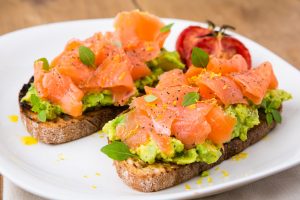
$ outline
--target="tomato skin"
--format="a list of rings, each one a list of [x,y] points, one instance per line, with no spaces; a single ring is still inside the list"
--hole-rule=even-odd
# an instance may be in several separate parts
[[[199,37],[205,36],[212,33],[214,31],[211,29],[205,28],[198,26],[189,26],[180,33],[176,42],[176,49],[179,53],[183,61],[186,61],[186,57],[185,56],[187,52],[188,51],[185,51],[190,49],[186,46],[193,46],[192,41],[189,41],[190,39],[193,40],[197,39]]]
[[[194,47],[198,47],[204,50],[210,55],[220,58],[224,58],[229,59],[235,55],[239,54],[244,57],[250,70],[251,66],[251,56],[246,46],[241,42],[237,39],[228,35],[221,35],[216,31],[198,26],[189,26],[181,32],[177,40],[176,45],[176,49],[179,53],[182,60],[186,63],[188,67],[192,64],[191,61],[191,52]]]

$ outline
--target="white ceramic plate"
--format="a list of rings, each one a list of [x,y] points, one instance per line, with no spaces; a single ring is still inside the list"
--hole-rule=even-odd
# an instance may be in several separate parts
[[[153,193],[142,193],[132,190],[119,179],[112,165],[112,161],[100,152],[100,148],[106,144],[106,138],[100,138],[98,133],[67,144],[53,146],[41,144],[26,146],[21,143],[21,137],[27,134],[21,122],[13,123],[8,120],[8,115],[19,114],[17,96],[20,88],[31,76],[33,72],[33,60],[42,57],[46,57],[50,60],[63,50],[64,46],[68,40],[75,37],[83,39],[96,32],[112,30],[113,19],[99,19],[95,20],[78,21],[52,24],[35,27],[18,31],[4,35],[0,37],[0,143],[0,172],[22,188],[41,196],[53,199],[97,199],[101,198],[136,199],[176,199],[201,197],[229,190],[281,171],[300,163],[299,133],[300,107],[300,75],[299,71],[270,51],[254,42],[237,34],[232,33],[238,38],[249,48],[255,65],[267,60],[273,63],[275,72],[280,82],[280,87],[292,93],[294,97],[291,101],[285,103],[283,113],[283,122],[267,138],[245,150],[249,157],[239,161],[229,160],[222,163],[219,168],[210,170],[212,182],[203,177],[202,184],[197,184],[197,178],[169,189]],[[171,34],[166,43],[167,49],[174,49],[176,39],[181,30],[189,25],[198,23],[174,19],[165,19],[166,23],[175,22]],[[229,175],[225,177],[221,174],[222,169],[228,171]]]

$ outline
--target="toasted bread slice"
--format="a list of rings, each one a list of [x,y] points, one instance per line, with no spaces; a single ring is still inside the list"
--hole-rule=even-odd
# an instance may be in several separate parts
[[[85,112],[82,116],[78,117],[72,117],[68,115],[63,115],[53,120],[45,122],[40,122],[37,117],[37,114],[31,111],[31,107],[25,102],[21,102],[21,100],[26,94],[29,88],[31,83],[33,82],[33,78],[31,78],[28,84],[24,84],[19,94],[19,102],[20,112],[21,118],[27,130],[32,136],[36,138],[40,141],[44,143],[51,144],[59,144],[68,142],[90,135],[95,132],[102,129],[103,125],[110,120],[114,118],[123,111],[129,107],[119,107],[109,106],[96,108],[93,110]]]
[[[115,166],[118,174],[121,179],[128,185],[133,188],[139,191],[146,192],[152,192],[157,191],[174,186],[190,179],[198,175],[202,172],[211,168],[239,153],[251,145],[259,141],[273,129],[276,125],[274,122],[270,125],[267,124],[264,114],[260,113],[260,119],[261,123],[248,131],[248,139],[244,142],[237,138],[236,138],[225,144],[223,150],[222,155],[216,163],[211,164],[207,164],[203,162],[198,162],[186,165],[180,165],[164,163],[147,164],[140,160],[135,160],[131,158],[124,161],[114,161]]]

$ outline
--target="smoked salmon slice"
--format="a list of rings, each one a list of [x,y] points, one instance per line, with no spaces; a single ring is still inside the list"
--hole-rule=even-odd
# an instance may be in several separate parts
[[[215,107],[211,109],[209,113],[207,114],[206,118],[211,127],[211,131],[208,135],[207,139],[211,140],[213,143],[218,144],[222,144],[229,141],[231,138],[232,132],[236,123],[236,118],[230,116],[225,113],[223,109],[219,106],[215,106]]]
[[[49,72],[50,73],[45,73],[42,83],[44,90],[46,90],[47,94],[47,99],[48,99],[55,104],[59,104],[64,112],[65,113],[75,117],[82,115],[82,101],[81,101],[84,95],[84,94],[72,81],[70,77],[65,76],[61,74],[55,69],[54,69]]]
[[[195,82],[196,85],[199,86],[200,90],[199,91],[202,96],[207,99],[213,98],[215,97],[219,98],[222,103],[226,106],[239,103],[247,104],[247,102],[243,97],[243,95],[236,83],[230,79],[224,76],[220,76],[213,73],[214,72],[210,72],[206,71],[208,72],[201,73],[197,78]]]
[[[273,89],[277,87],[278,83],[273,71],[272,66],[270,62],[264,62],[256,68],[243,72],[239,73],[234,73],[229,76],[231,79],[235,81],[242,91],[243,95],[249,98],[252,102],[256,104],[260,104],[268,89]]]
[[[162,89],[173,86],[187,85],[188,83],[184,74],[182,70],[178,69],[174,69],[167,72],[166,72],[159,76],[159,82],[156,87],[158,89]]]
[[[230,73],[234,72],[238,72],[247,71],[248,69],[248,65],[246,61],[242,55],[236,54],[231,58],[229,59],[219,58],[211,56],[209,60],[209,62],[207,66],[207,70],[216,73],[220,73],[224,75]]]
[[[185,107],[180,110],[180,114],[179,115],[174,121],[172,125],[172,134],[184,144],[186,149],[189,149],[194,147],[195,145],[203,143],[206,139],[208,135],[211,131],[211,127],[210,125],[207,121],[205,117],[206,115],[212,107],[212,105],[210,104],[198,103],[197,104],[191,107]]]

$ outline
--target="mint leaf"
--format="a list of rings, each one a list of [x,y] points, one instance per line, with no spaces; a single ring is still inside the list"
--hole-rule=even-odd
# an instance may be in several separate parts
[[[275,120],[276,123],[281,123],[282,120],[281,115],[279,111],[275,109],[272,109],[271,112],[272,115],[274,120]]]
[[[41,61],[43,62],[43,70],[48,71],[49,71],[50,68],[48,60],[45,58],[40,58],[34,62]]]
[[[182,106],[186,106],[185,107],[193,104],[197,102],[200,98],[200,97],[199,93],[195,92],[192,92],[185,94],[182,104]]]
[[[121,160],[126,160],[128,158],[136,156],[130,152],[128,146],[122,142],[115,141],[101,148],[101,151],[109,157],[114,160],[123,161]]]
[[[156,100],[157,98],[157,97],[151,94],[144,96],[144,100],[147,102],[152,102]]]
[[[95,55],[89,48],[84,46],[80,46],[79,49],[79,57],[82,63],[90,67],[95,67]]]
[[[192,63],[195,67],[199,67],[204,68],[207,66],[209,59],[209,57],[207,53],[200,48],[196,47],[195,46],[192,50],[191,59]]]
[[[43,110],[42,111],[38,113],[38,119],[42,122],[46,122],[47,118],[46,112],[47,111]]]
[[[160,32],[164,33],[165,32],[169,32],[171,28],[174,24],[175,23],[171,23],[165,26],[160,29]]]
[[[271,125],[273,121],[273,117],[271,113],[267,113],[266,116],[266,120],[268,125]]]

